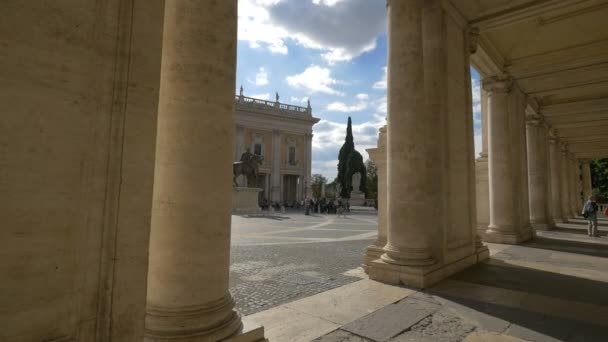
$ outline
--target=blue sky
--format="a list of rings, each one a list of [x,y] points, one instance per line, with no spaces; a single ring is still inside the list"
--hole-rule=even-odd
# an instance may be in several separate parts
[[[246,96],[274,100],[275,92],[279,93],[281,102],[306,106],[306,100],[310,99],[314,115],[322,120],[314,127],[312,173],[321,173],[332,181],[336,174],[338,151],[344,140],[347,118],[351,115],[356,149],[367,159],[366,148],[376,147],[378,131],[385,123],[386,106],[386,0],[239,0],[239,16],[236,93],[242,84]],[[479,77],[475,72],[473,78],[475,112],[476,151],[480,146]]]

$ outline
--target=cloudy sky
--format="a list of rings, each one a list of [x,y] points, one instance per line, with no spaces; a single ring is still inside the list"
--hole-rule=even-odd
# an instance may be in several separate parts
[[[379,128],[385,124],[386,108],[386,0],[239,0],[238,56],[236,92],[242,84],[245,96],[274,100],[275,91],[279,93],[281,102],[305,106],[308,98],[311,102],[314,115],[322,120],[314,126],[312,173],[321,173],[332,181],[336,174],[338,151],[344,140],[347,117],[352,117],[355,148],[367,159],[366,148],[375,147]],[[480,117],[478,76],[474,74],[473,84],[474,88],[476,149],[480,142],[479,131]]]

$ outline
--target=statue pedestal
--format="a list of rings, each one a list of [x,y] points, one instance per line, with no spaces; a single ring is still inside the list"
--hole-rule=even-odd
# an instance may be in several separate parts
[[[259,193],[264,190],[259,188],[237,187],[233,187],[232,210],[232,214],[243,215],[257,214],[261,213],[261,209],[258,204]]]
[[[351,206],[363,206],[365,203],[365,196],[364,192],[360,191],[352,191],[350,195],[350,199],[349,202]]]

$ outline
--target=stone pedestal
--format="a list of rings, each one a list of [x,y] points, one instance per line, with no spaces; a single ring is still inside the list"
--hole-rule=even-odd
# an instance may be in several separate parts
[[[350,205],[353,206],[363,206],[365,203],[365,194],[361,191],[352,191],[350,195],[351,196],[349,200]]]
[[[239,215],[246,215],[257,214],[261,212],[261,209],[258,204],[259,194],[263,190],[259,188],[237,187],[233,187],[232,206],[232,213]]]

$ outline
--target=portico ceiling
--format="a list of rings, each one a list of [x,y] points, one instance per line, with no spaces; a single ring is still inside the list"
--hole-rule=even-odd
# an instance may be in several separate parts
[[[474,65],[484,77],[503,73],[512,76],[517,84],[560,137],[567,142],[570,150],[580,158],[608,157],[608,0],[450,0],[447,5],[459,13],[471,26],[480,28],[479,48],[472,60]]]

